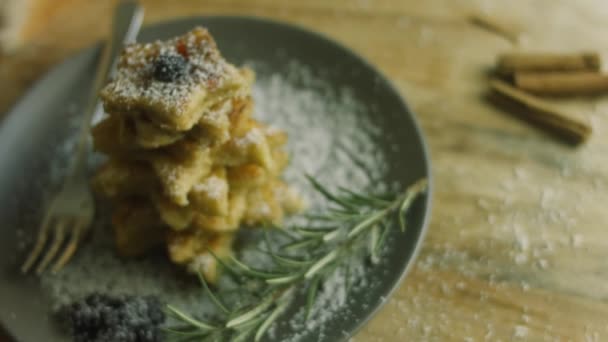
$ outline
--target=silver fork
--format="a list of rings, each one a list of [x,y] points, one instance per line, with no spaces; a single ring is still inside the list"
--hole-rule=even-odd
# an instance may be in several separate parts
[[[124,44],[135,40],[143,19],[143,10],[136,0],[123,0],[116,7],[113,19],[112,34],[104,46],[97,68],[92,90],[89,96],[81,129],[76,152],[71,171],[61,189],[51,201],[40,226],[36,242],[21,269],[23,273],[27,273],[37,260],[41,260],[36,268],[36,273],[41,274],[59,253],[51,270],[54,273],[60,270],[73,256],[81,240],[90,229],[94,214],[94,202],[86,175],[87,157],[90,148],[89,135],[91,121],[94,116],[101,116],[103,112],[102,106],[98,99],[98,93],[107,80],[109,73],[113,68],[115,57]],[[52,240],[46,252],[42,255],[44,249],[52,236]]]

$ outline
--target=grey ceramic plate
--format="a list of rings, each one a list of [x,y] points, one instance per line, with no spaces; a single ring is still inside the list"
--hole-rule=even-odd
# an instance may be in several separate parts
[[[8,331],[19,341],[62,341],[68,339],[59,335],[49,319],[49,302],[35,277],[23,277],[18,272],[19,261],[24,257],[17,246],[20,239],[14,227],[26,227],[33,234],[45,200],[39,184],[52,170],[49,165],[58,163],[52,151],[74,132],[66,123],[80,107],[92,80],[98,50],[91,48],[71,58],[51,71],[31,89],[6,117],[0,127],[0,236],[0,320]],[[209,28],[227,59],[237,64],[247,61],[259,61],[282,70],[292,57],[313,69],[330,70],[323,76],[326,82],[337,88],[348,86],[358,101],[366,105],[363,114],[371,117],[381,115],[380,126],[383,135],[390,136],[397,149],[390,149],[389,156],[388,178],[406,184],[423,177],[429,177],[429,161],[421,133],[410,110],[394,88],[375,68],[346,48],[317,34],[290,25],[254,18],[226,17],[203,17],[178,20],[149,26],[140,33],[139,41],[165,39],[185,32],[198,24]],[[408,230],[405,234],[397,233],[389,240],[390,245],[382,264],[367,275],[375,280],[335,315],[322,324],[323,340],[334,341],[346,339],[365,323],[383,303],[404,276],[421,242],[430,209],[430,196],[426,195],[415,203],[410,213]],[[289,326],[277,330],[276,339],[290,335]],[[312,331],[305,340],[321,340],[318,332]]]

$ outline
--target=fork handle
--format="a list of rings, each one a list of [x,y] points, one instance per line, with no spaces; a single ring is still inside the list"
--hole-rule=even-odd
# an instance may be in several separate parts
[[[140,5],[137,0],[123,0],[116,6],[113,18],[112,31],[110,36],[104,45],[97,67],[92,89],[86,104],[83,121],[80,132],[79,140],[72,170],[72,173],[75,174],[85,169],[91,121],[95,113],[103,113],[103,108],[101,102],[98,97],[101,89],[115,68],[116,62],[116,57],[124,45],[135,41],[143,20],[143,9]]]

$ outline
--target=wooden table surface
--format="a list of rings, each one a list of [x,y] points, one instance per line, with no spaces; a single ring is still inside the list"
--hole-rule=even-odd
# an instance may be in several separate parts
[[[309,0],[305,1],[249,0],[145,0],[147,23],[190,14],[240,14],[262,16],[292,22],[329,35],[369,59],[391,78],[409,101],[422,126],[430,147],[435,188],[432,219],[420,256],[410,274],[379,314],[355,337],[354,341],[558,341],[608,341],[608,246],[606,191],[608,187],[608,141],[602,137],[608,129],[608,102],[605,97],[553,101],[591,122],[594,132],[589,142],[577,148],[565,145],[483,101],[487,86],[486,75],[498,53],[515,49],[553,51],[595,50],[608,57],[608,7],[605,0],[540,0],[518,1],[444,0],[417,1],[413,0]],[[70,5],[52,15],[44,33],[13,55],[0,57],[0,80],[4,86],[0,96],[0,110],[4,112],[33,81],[54,64],[106,34],[111,7],[110,1],[69,0]],[[467,21],[468,14],[482,12],[495,17],[524,33],[517,46],[500,36],[474,26]]]

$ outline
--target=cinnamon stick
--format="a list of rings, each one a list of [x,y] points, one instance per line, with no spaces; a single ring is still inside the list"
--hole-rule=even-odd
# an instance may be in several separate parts
[[[608,92],[608,75],[594,72],[559,72],[541,73],[517,72],[514,77],[515,85],[519,88],[536,94],[547,95],[590,95],[604,92]]]
[[[509,75],[518,72],[540,72],[563,71],[600,71],[600,56],[596,53],[561,54],[549,53],[512,53],[499,56],[497,63],[497,71],[502,74]]]
[[[524,118],[536,123],[540,126],[551,131],[564,138],[575,143],[582,143],[590,136],[592,131],[590,126],[586,123],[568,113],[557,108],[545,101],[516,88],[505,82],[500,80],[492,80],[490,84],[492,89],[499,94],[504,96],[528,109]]]

